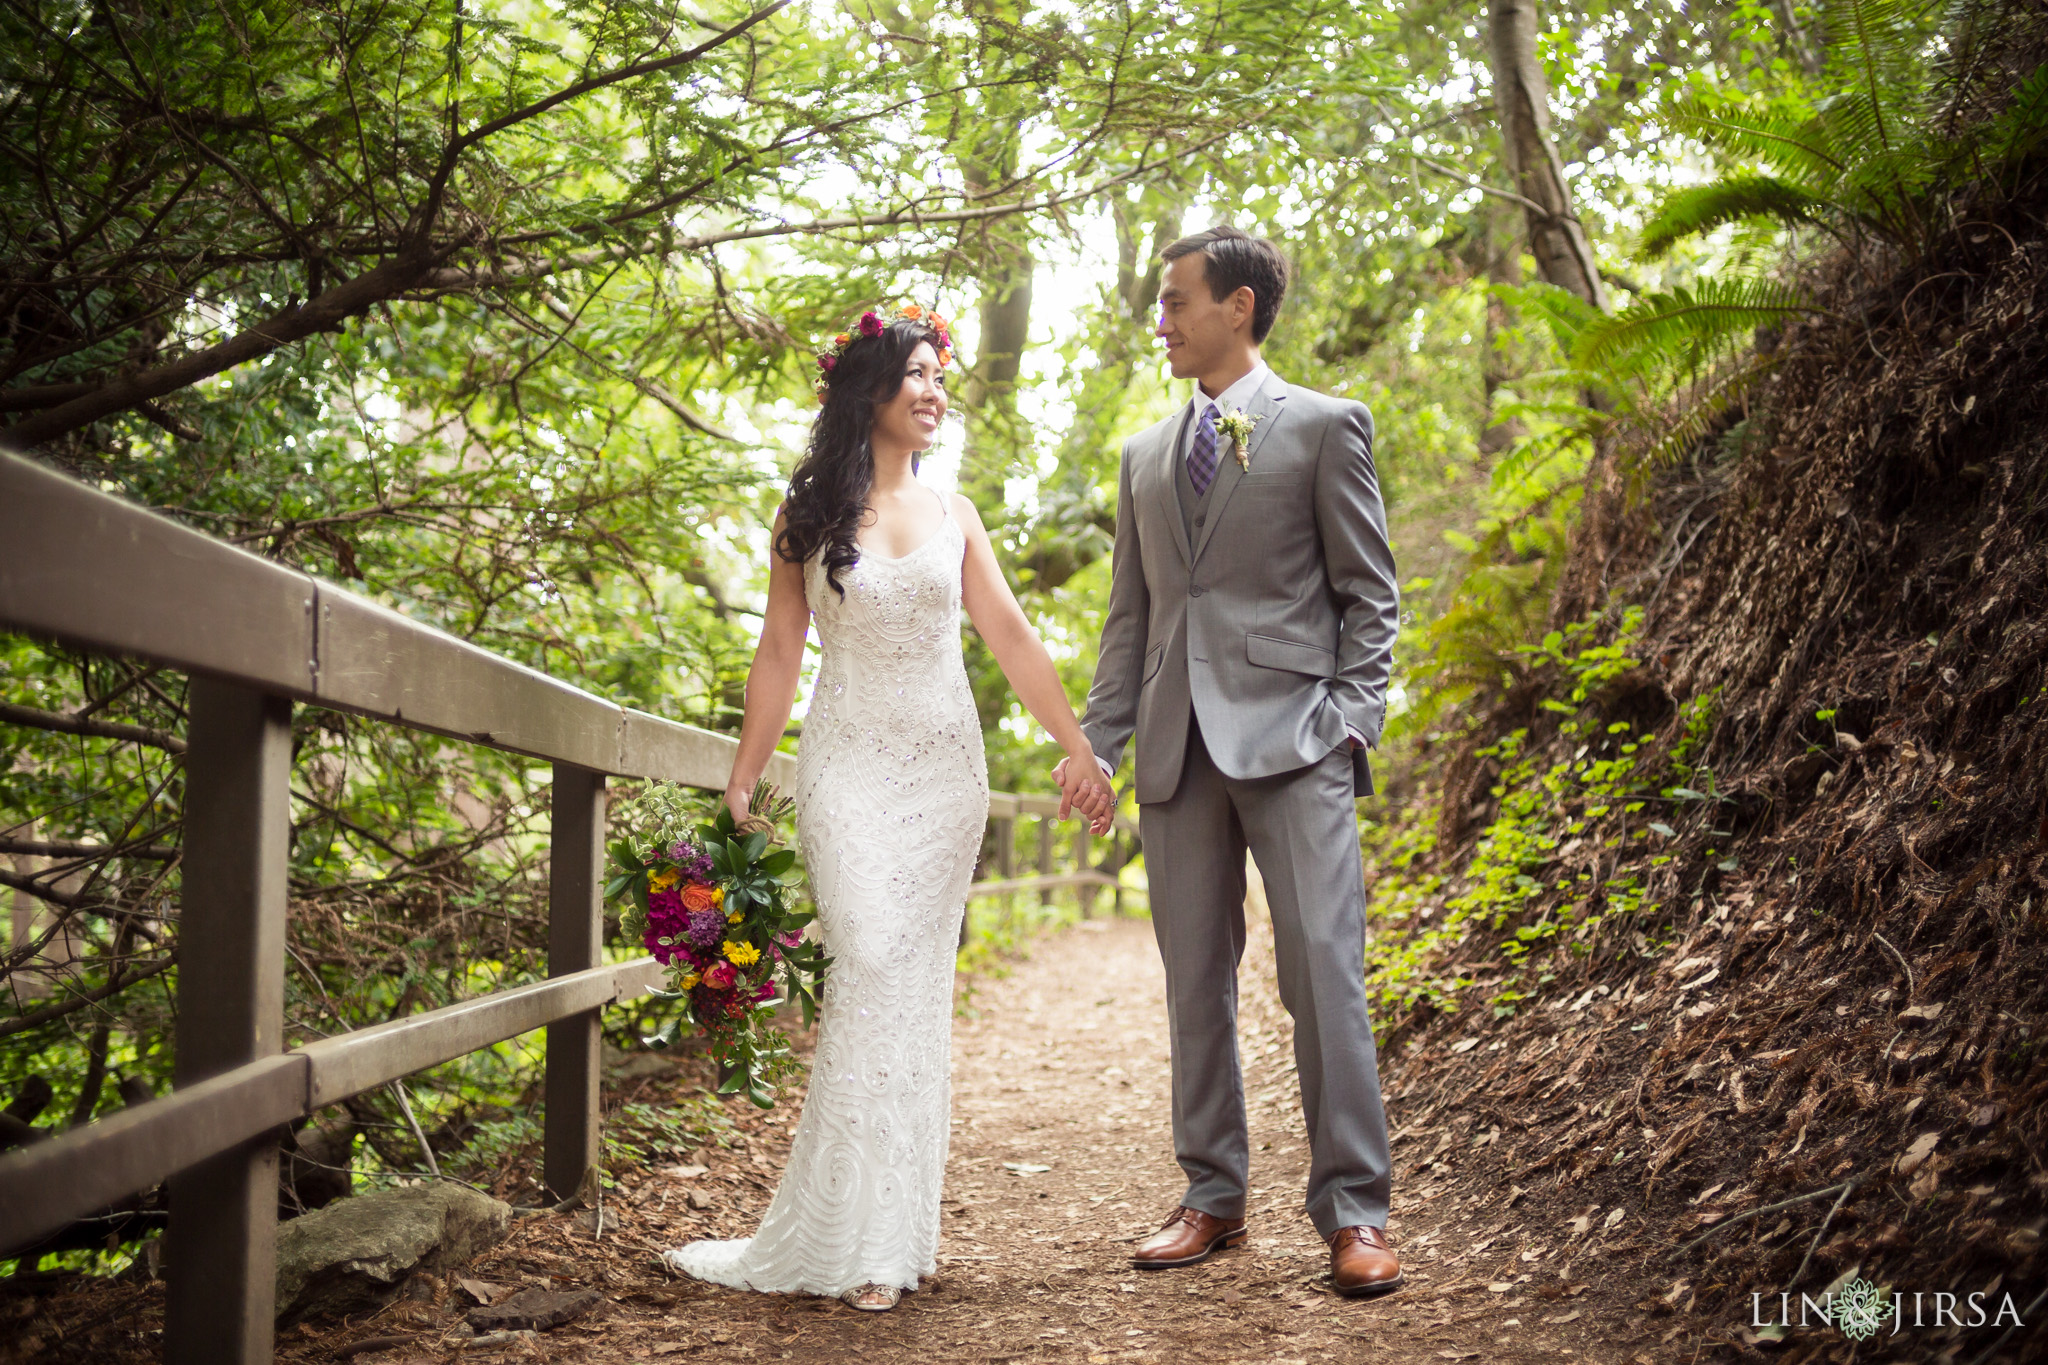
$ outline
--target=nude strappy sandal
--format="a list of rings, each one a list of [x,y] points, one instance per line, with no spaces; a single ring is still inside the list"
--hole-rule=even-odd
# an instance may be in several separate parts
[[[873,1312],[884,1312],[893,1309],[900,1301],[902,1294],[901,1288],[871,1282],[842,1292],[839,1296],[841,1300],[857,1310]]]

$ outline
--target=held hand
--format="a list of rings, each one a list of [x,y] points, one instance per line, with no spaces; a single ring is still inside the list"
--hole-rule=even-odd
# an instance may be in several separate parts
[[[1058,816],[1063,822],[1068,816],[1072,805],[1072,794],[1067,789],[1067,780],[1066,776],[1070,762],[1069,758],[1063,757],[1052,771],[1052,778],[1062,791],[1062,801]]]
[[[731,812],[736,825],[744,825],[749,818],[751,790],[736,784],[728,787],[724,795],[725,802]]]
[[[1092,833],[1101,834],[1107,831],[1113,819],[1115,796],[1113,790],[1101,775],[1100,768],[1090,753],[1068,756],[1055,771],[1062,785],[1062,819],[1071,810],[1077,810],[1088,819]]]

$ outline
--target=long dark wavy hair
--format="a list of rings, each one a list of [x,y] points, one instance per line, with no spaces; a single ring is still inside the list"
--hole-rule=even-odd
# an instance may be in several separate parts
[[[897,319],[875,336],[857,336],[848,343],[829,372],[823,405],[811,429],[806,452],[793,471],[783,512],[785,525],[773,544],[776,552],[786,562],[803,564],[822,548],[827,580],[843,598],[839,575],[858,563],[857,533],[875,477],[871,436],[876,406],[894,398],[900,390],[908,360],[921,342],[942,349],[940,333],[924,321]]]

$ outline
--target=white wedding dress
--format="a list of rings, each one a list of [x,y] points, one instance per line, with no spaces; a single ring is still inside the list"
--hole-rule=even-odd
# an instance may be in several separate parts
[[[819,631],[823,654],[798,753],[797,829],[830,965],[808,1089],[784,1176],[754,1238],[690,1243],[665,1255],[670,1265],[698,1279],[755,1291],[834,1295],[870,1283],[908,1289],[936,1268],[941,1188],[949,1140],[951,1018],[957,936],[989,809],[985,754],[958,633],[965,537],[947,504],[943,522],[922,548],[895,560],[866,553],[840,578],[844,599],[831,588],[816,557],[805,568],[806,595]]]

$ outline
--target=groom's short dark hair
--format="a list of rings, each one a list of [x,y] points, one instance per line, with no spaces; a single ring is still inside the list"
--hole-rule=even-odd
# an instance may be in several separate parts
[[[1220,302],[1242,287],[1251,289],[1254,295],[1253,340],[1262,343],[1273,327],[1292,272],[1286,256],[1269,240],[1258,238],[1229,225],[1220,225],[1180,239],[1162,251],[1161,260],[1168,263],[1199,252],[1204,258],[1204,275],[1215,301]]]

